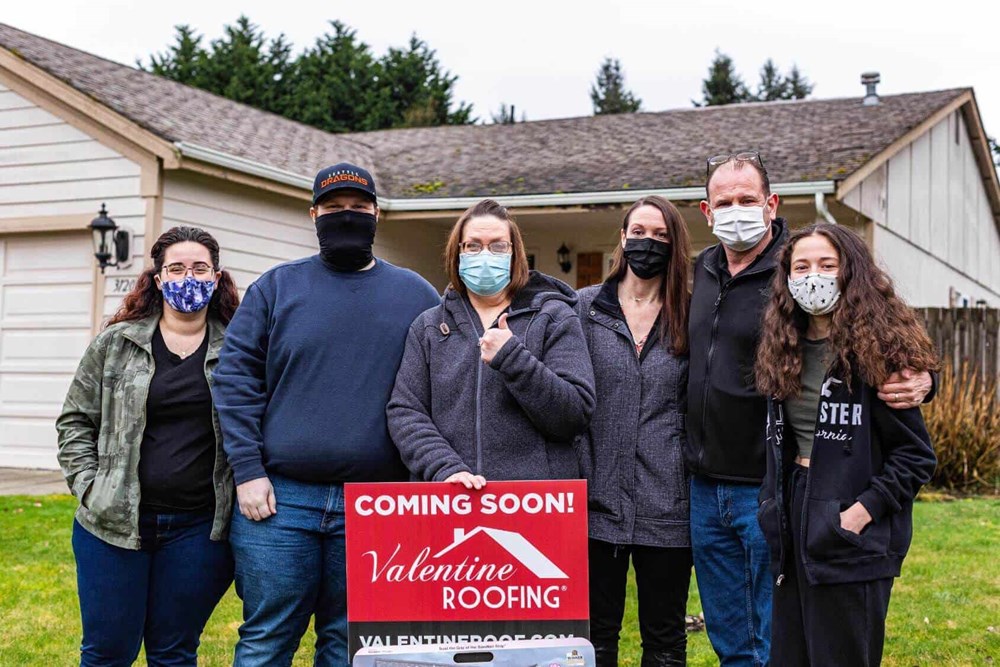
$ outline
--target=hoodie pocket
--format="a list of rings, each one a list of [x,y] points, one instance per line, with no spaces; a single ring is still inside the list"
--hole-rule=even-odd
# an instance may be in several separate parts
[[[840,522],[840,512],[847,508],[851,503],[844,504],[837,500],[809,500],[806,520],[806,552],[812,560],[833,560],[883,555],[887,552],[890,530],[888,521],[871,522],[859,535],[843,528]]]

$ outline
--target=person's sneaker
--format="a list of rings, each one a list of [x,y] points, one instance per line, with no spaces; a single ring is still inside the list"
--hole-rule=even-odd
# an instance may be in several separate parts
[[[690,633],[693,632],[698,632],[704,630],[705,626],[704,617],[703,613],[697,616],[691,615],[687,615],[685,618],[686,632]]]

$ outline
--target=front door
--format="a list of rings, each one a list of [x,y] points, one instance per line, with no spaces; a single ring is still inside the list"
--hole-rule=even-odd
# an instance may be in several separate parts
[[[603,282],[603,272],[604,252],[577,253],[577,277],[576,288],[579,289]]]

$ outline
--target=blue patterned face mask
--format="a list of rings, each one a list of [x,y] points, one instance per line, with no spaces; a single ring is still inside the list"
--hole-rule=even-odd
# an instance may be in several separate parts
[[[208,306],[216,285],[215,281],[201,281],[187,275],[183,281],[162,281],[162,292],[164,300],[171,308],[179,312],[188,313],[198,312]]]

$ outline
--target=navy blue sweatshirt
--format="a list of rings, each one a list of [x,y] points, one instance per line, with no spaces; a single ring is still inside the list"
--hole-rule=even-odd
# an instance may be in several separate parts
[[[417,274],[379,259],[369,271],[339,272],[330,269],[318,255],[272,268],[251,285],[228,328],[219,363],[213,375],[213,396],[223,433],[224,445],[237,485],[272,473],[307,482],[383,481],[406,478],[406,471],[387,432],[385,409],[401,359],[409,326],[418,314],[441,302],[434,288]]]

